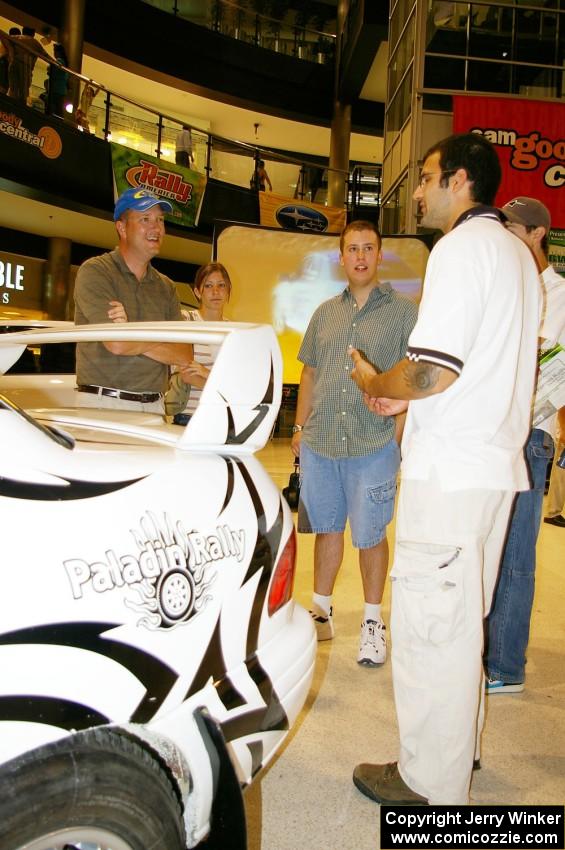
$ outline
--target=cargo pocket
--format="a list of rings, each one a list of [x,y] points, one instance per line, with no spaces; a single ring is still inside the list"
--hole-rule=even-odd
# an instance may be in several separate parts
[[[396,491],[396,477],[377,486],[368,486],[366,492],[367,498],[371,504],[372,515],[374,524],[378,528],[383,528],[391,522],[393,516]]]
[[[439,646],[455,640],[465,629],[465,605],[463,560],[461,556],[462,548],[452,545],[426,544],[397,542],[391,578],[394,583],[395,604],[406,629],[416,640]]]

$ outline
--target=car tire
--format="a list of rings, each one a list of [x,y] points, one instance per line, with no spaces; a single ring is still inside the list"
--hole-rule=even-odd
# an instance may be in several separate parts
[[[155,846],[162,850],[179,850],[186,847],[180,800],[171,780],[156,758],[131,739],[105,729],[76,734],[8,762],[0,773],[2,792],[0,796],[0,850],[59,850],[66,847],[80,847],[86,850],[142,850]]]

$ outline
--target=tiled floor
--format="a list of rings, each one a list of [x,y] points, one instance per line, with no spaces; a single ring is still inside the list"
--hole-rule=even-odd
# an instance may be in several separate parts
[[[357,762],[395,760],[397,753],[397,734],[392,692],[390,661],[381,669],[361,668],[355,663],[362,597],[356,553],[348,542],[334,597],[336,634],[335,640],[320,644],[313,687],[306,705],[282,752],[246,795],[250,850],[377,850],[379,807],[362,796],[351,782],[352,769]],[[565,530],[542,523],[538,546],[537,579],[527,673],[526,689],[523,694],[490,697],[483,743],[482,769],[473,776],[472,801],[477,804],[564,804],[565,787]],[[259,454],[277,485],[285,486],[293,465],[288,439],[275,439]],[[310,601],[312,581],[312,538],[300,534],[295,596],[306,608]],[[385,621],[389,619],[390,594],[388,586],[384,600]],[[393,541],[393,527],[388,540]]]

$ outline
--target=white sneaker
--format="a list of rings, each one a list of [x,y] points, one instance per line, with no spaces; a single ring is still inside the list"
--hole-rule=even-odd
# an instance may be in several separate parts
[[[387,654],[386,639],[386,627],[382,620],[369,620],[363,621],[361,627],[360,646],[357,660],[358,664],[371,667],[379,666],[385,663]]]
[[[313,602],[309,612],[315,625],[317,634],[317,641],[331,640],[334,636],[333,617],[333,609],[331,607],[328,615],[320,606]]]

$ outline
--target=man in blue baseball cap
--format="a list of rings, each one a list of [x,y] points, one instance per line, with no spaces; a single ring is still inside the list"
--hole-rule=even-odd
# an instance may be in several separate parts
[[[114,212],[114,221],[118,221],[127,210],[133,210],[139,212],[144,212],[152,208],[158,204],[164,213],[171,213],[173,208],[170,202],[164,199],[158,197],[149,190],[145,188],[139,188],[133,187],[126,190],[121,194],[116,202]]]
[[[115,203],[114,218],[120,243],[114,251],[86,260],[78,271],[75,286],[75,321],[77,325],[113,322],[183,320],[174,282],[153,268],[151,261],[160,251],[164,235],[164,214],[173,210],[170,202],[141,187],[124,191]],[[193,360],[193,347],[188,344],[167,344],[116,342],[101,343],[93,342],[77,344],[77,402],[79,406],[129,409],[164,413],[164,393],[167,387],[169,365],[186,366]]]

